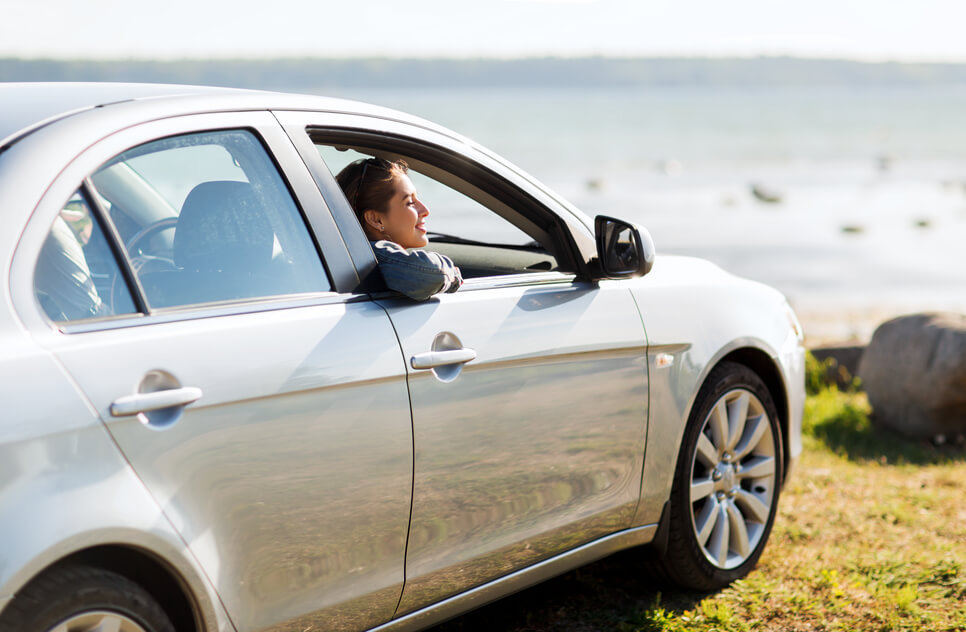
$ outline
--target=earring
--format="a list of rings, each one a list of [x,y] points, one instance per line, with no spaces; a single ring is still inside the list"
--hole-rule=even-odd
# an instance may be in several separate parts
[[[385,230],[384,226],[380,225],[379,230],[383,232],[385,231]]]

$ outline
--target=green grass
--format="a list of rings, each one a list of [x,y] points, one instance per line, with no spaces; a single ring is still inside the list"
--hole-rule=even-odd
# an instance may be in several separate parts
[[[662,585],[646,575],[639,550],[620,553],[440,626],[439,631],[503,630],[519,632],[615,630],[619,632],[686,631],[835,630],[883,631],[890,630],[966,630],[966,451],[961,447],[939,447],[906,439],[878,430],[871,421],[869,404],[855,382],[842,391],[831,385],[825,366],[809,361],[809,390],[803,427],[805,449],[796,472],[785,487],[771,538],[757,568],[748,577],[712,594],[693,593]]]

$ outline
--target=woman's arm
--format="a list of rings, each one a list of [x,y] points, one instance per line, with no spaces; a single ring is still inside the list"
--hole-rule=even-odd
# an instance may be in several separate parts
[[[444,292],[448,293],[455,292],[463,283],[460,271],[449,257],[435,252],[418,250],[408,251],[394,242],[384,240],[371,243],[386,285],[391,289],[417,300],[424,300],[438,293]]]

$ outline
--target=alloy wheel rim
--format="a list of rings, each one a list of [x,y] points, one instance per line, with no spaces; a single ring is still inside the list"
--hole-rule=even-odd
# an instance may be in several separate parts
[[[774,491],[777,481],[778,465],[774,438],[770,420],[760,400],[748,390],[739,388],[725,393],[713,405],[702,426],[692,461],[690,487],[691,524],[698,543],[706,559],[717,568],[727,570],[736,568],[748,560],[760,544],[774,508]]]
[[[131,619],[121,614],[107,611],[92,611],[75,615],[51,628],[48,632],[147,632],[142,626]]]

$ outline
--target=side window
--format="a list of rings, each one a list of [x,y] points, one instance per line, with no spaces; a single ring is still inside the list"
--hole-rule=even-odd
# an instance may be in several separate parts
[[[103,228],[82,192],[78,191],[71,198],[58,215],[43,246],[35,271],[34,290],[38,301],[50,319],[61,322],[133,313],[137,311],[117,262],[105,237]]]
[[[116,227],[150,307],[155,308],[252,299],[331,290],[331,286],[301,214],[272,160],[256,137],[248,131],[234,130],[171,137],[133,148],[103,165],[91,178],[100,200]]]
[[[447,254],[460,268],[464,278],[481,277],[557,270],[557,263],[550,251],[529,234],[504,217],[495,210],[465,194],[439,178],[426,175],[410,164],[409,176],[421,200],[431,212],[426,220],[429,244],[425,249]],[[358,159],[371,157],[368,153],[317,143],[318,151],[334,177],[348,164]]]

